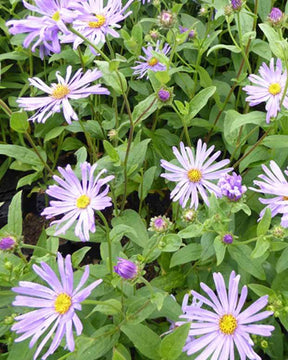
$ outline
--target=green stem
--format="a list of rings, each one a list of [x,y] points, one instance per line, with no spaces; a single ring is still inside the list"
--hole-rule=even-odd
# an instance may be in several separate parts
[[[82,121],[82,120],[79,119],[79,123],[83,131],[89,148],[90,154],[90,155],[92,158],[92,163],[94,163],[96,161],[97,157],[96,150],[95,152],[95,147],[93,146],[92,141],[90,135],[87,131]]]
[[[0,99],[0,106],[6,114],[10,117],[12,115],[12,111],[11,110],[5,102]]]
[[[185,135],[188,146],[192,148],[192,145],[190,139],[188,128],[186,122],[184,118],[179,112],[175,105],[173,104],[172,103],[172,107],[177,114],[179,118],[180,118],[182,122]]]
[[[36,250],[40,250],[44,252],[53,256],[56,256],[56,253],[52,252],[45,248],[35,245],[25,244],[21,244],[21,248],[28,249]]]
[[[110,237],[110,228],[108,223],[105,217],[102,213],[101,211],[96,211],[97,215],[100,217],[103,222],[105,226],[106,232],[107,241],[108,245],[109,266],[109,270],[112,277],[113,277],[113,272],[112,255],[112,243]]]
[[[55,155],[52,167],[52,170],[54,170],[57,164],[58,159],[60,154],[61,148],[65,134],[64,135],[64,131],[63,131],[60,136],[57,144],[56,154]]]
[[[45,161],[39,152],[32,138],[28,132],[25,132],[25,135],[30,144],[38,157],[43,164],[44,166],[50,174],[52,176],[54,175],[52,170],[49,166]]]

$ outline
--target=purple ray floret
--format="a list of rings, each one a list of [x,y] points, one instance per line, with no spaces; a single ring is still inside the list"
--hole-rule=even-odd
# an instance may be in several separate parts
[[[170,163],[165,160],[161,160],[161,166],[169,172],[160,175],[170,181],[176,182],[177,184],[170,196],[175,201],[179,201],[180,204],[184,209],[190,198],[190,208],[194,207],[196,210],[199,204],[198,193],[200,194],[205,203],[209,206],[209,203],[207,189],[209,193],[214,193],[218,197],[222,196],[220,187],[213,182],[232,170],[233,168],[222,169],[229,163],[228,159],[211,164],[220,156],[221,152],[219,151],[210,156],[214,149],[214,145],[207,149],[207,145],[199,139],[197,144],[196,155],[194,155],[190,147],[185,147],[183,143],[180,143],[180,151],[175,147],[173,147],[173,152],[181,166],[181,167]]]
[[[75,289],[73,287],[73,272],[70,254],[63,260],[62,254],[58,253],[58,269],[60,276],[60,280],[48,264],[41,262],[39,266],[34,264],[33,269],[37,275],[41,277],[49,286],[45,286],[29,281],[20,281],[19,286],[11,289],[18,294],[13,303],[14,306],[28,307],[37,308],[37,309],[24,314],[20,315],[15,318],[17,322],[12,326],[11,330],[21,335],[14,341],[19,342],[32,337],[28,347],[32,348],[41,337],[41,340],[32,359],[36,360],[43,348],[50,339],[54,335],[53,339],[47,351],[41,358],[43,360],[47,359],[59,346],[62,339],[66,337],[66,348],[73,353],[75,346],[73,332],[73,326],[76,331],[77,336],[81,335],[83,326],[75,310],[82,310],[81,302],[87,298],[95,287],[101,283],[103,279],[99,279],[83,289],[89,275],[89,265],[86,266],[83,275]]]
[[[91,70],[87,70],[84,75],[81,68],[71,77],[72,71],[72,66],[68,66],[66,72],[66,76],[64,79],[57,70],[56,75],[58,83],[53,83],[49,86],[44,83],[39,77],[29,78],[30,84],[48,94],[46,97],[29,97],[31,98],[21,97],[17,101],[20,107],[27,111],[31,111],[38,110],[29,120],[43,123],[56,112],[59,113],[62,109],[64,117],[68,124],[71,124],[71,119],[78,120],[78,117],[70,104],[69,100],[85,98],[93,94],[98,94],[107,95],[111,93],[99,84],[90,86],[90,83],[100,78],[102,74],[98,69]]]
[[[216,293],[204,283],[200,283],[202,290],[208,295],[204,296],[195,291],[191,291],[194,300],[202,301],[203,307],[193,305],[185,307],[183,313],[180,318],[187,322],[191,322],[188,341],[185,346],[184,350],[189,356],[193,354],[200,353],[194,360],[204,360],[208,359],[217,360],[231,360],[235,359],[235,346],[237,349],[241,360],[245,360],[247,358],[251,360],[261,360],[261,357],[254,352],[253,347],[254,344],[250,336],[252,334],[263,336],[270,336],[275,327],[270,325],[253,324],[270,316],[274,313],[270,311],[265,311],[259,312],[268,304],[268,296],[263,296],[257,300],[241,312],[246,300],[248,291],[246,286],[243,287],[239,299],[238,296],[238,291],[240,275],[236,275],[233,270],[229,280],[228,293],[221,273],[214,273],[213,276],[216,289]]]
[[[69,164],[65,169],[58,166],[58,170],[65,180],[54,174],[53,179],[60,185],[50,185],[46,192],[48,195],[57,199],[50,201],[50,206],[44,209],[41,215],[46,216],[47,220],[60,215],[64,215],[61,219],[52,221],[50,225],[57,224],[57,230],[54,236],[65,234],[66,230],[76,223],[75,230],[75,234],[82,241],[89,241],[89,231],[93,233],[96,231],[94,212],[96,210],[103,210],[112,205],[111,199],[107,194],[109,190],[109,185],[105,185],[114,178],[113,174],[104,178],[99,177],[108,170],[102,169],[94,178],[94,173],[97,166],[96,162],[92,167],[88,162],[80,163],[81,173],[81,182],[77,177]],[[61,224],[62,226],[58,228]]]
[[[284,175],[279,167],[275,161],[270,161],[270,170],[266,165],[262,165],[262,168],[265,174],[258,175],[261,180],[255,180],[254,183],[255,185],[259,186],[259,189],[249,188],[254,191],[273,196],[269,198],[258,198],[261,203],[266,205],[264,209],[260,213],[260,220],[263,216],[265,214],[266,208],[270,208],[272,217],[278,214],[282,214],[281,225],[286,228],[288,227],[288,183]],[[288,175],[288,171],[284,170],[285,175]]]

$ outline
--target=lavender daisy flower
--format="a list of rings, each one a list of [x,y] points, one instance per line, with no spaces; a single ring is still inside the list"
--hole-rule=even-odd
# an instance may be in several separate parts
[[[155,56],[154,53],[155,53],[167,56],[170,50],[170,47],[166,42],[162,49],[160,49],[160,41],[158,40],[154,49],[153,46],[149,44],[147,48],[143,47],[142,48],[145,54],[145,56],[139,56],[140,61],[136,61],[139,65],[131,68],[135,70],[132,75],[139,75],[137,79],[142,78],[147,74],[148,70],[152,70],[153,72],[164,71],[166,70],[166,65],[161,63]],[[148,80],[148,75],[147,78]]]
[[[226,174],[222,177],[220,179],[218,183],[219,188],[220,187],[222,195],[227,197],[229,200],[234,201],[238,201],[247,190],[246,186],[242,185],[242,177],[234,172],[233,171],[232,175]]]
[[[259,69],[260,76],[253,74],[249,76],[249,80],[256,85],[246,85],[243,89],[249,95],[246,99],[249,103],[250,106],[255,106],[263,102],[267,102],[265,108],[267,112],[266,118],[266,122],[269,123],[271,117],[277,117],[278,111],[280,111],[280,104],[287,79],[287,72],[286,70],[283,72],[281,60],[277,58],[276,65],[276,69],[274,69],[274,59],[272,58],[270,62],[270,68],[263,62]],[[288,97],[286,93],[283,102],[283,106],[288,110]]]
[[[33,264],[33,269],[37,275],[41,277],[49,286],[45,286],[29,281],[20,281],[19,286],[11,289],[18,294],[13,302],[13,306],[30,307],[38,309],[16,317],[17,322],[12,326],[11,330],[22,335],[15,340],[15,342],[20,342],[28,338],[32,337],[29,346],[31,349],[43,334],[48,331],[47,335],[43,338],[34,355],[33,360],[37,359],[38,356],[50,338],[55,333],[53,340],[47,352],[40,358],[43,360],[47,359],[58,348],[63,337],[66,336],[66,347],[73,353],[75,346],[72,328],[74,326],[78,337],[82,332],[83,326],[76,312],[82,308],[80,303],[88,297],[93,289],[101,283],[102,279],[98,280],[81,290],[88,278],[89,274],[89,266],[86,266],[83,276],[74,290],[73,287],[73,272],[70,254],[66,257],[64,262],[63,257],[58,252],[58,269],[60,276],[60,281],[56,274],[47,263],[41,261],[40,266]]]
[[[185,147],[181,141],[180,145],[180,153],[176,147],[173,147],[173,152],[182,167],[177,166],[168,162],[165,160],[161,160],[161,166],[166,170],[171,172],[160,175],[168,180],[178,182],[175,188],[171,193],[170,198],[173,198],[173,201],[179,201],[181,205],[184,209],[190,197],[190,208],[194,207],[196,210],[199,204],[198,191],[205,203],[209,206],[209,202],[206,189],[211,193],[214,193],[217,197],[221,197],[221,190],[218,185],[214,184],[211,180],[215,180],[224,175],[232,170],[233,168],[221,169],[229,163],[227,159],[211,165],[219,156],[222,152],[218,151],[209,158],[209,156],[215,148],[212,145],[207,151],[207,145],[199,139],[197,145],[196,156],[193,155],[191,148]]]
[[[114,271],[120,276],[125,279],[129,279],[129,280],[133,279],[137,276],[138,270],[138,266],[133,262],[129,260],[122,258],[118,257],[118,261],[116,266],[114,266]]]
[[[73,23],[73,28],[79,32],[89,40],[96,45],[105,43],[105,36],[110,35],[113,37],[118,38],[119,36],[118,32],[113,29],[115,28],[122,28],[118,23],[122,21],[132,13],[132,11],[125,12],[134,0],[129,0],[123,8],[121,0],[108,0],[107,5],[103,6],[103,0],[88,0],[84,2],[80,2],[77,8],[78,14],[77,18]],[[71,33],[62,37],[61,42],[68,43],[73,42],[73,48],[76,49],[84,40]],[[94,49],[90,47],[91,51],[95,53]]]
[[[78,121],[78,117],[70,104],[69,99],[78,99],[87,97],[93,94],[103,94],[107,95],[111,93],[99,84],[90,86],[90,83],[98,79],[102,76],[102,73],[96,69],[94,70],[87,70],[84,76],[80,68],[71,79],[72,66],[67,66],[66,75],[65,79],[56,71],[56,76],[58,83],[52,83],[49,88],[39,77],[29,78],[30,84],[43,91],[49,95],[45,97],[41,97],[19,98],[17,101],[20,107],[27,111],[33,111],[38,109],[38,111],[31,117],[27,120],[36,121],[43,124],[46,120],[56,112],[60,112],[62,107],[65,119],[69,125],[71,122],[71,118]]]
[[[223,276],[219,273],[213,273],[214,282],[216,287],[217,295],[206,284],[200,283],[201,287],[208,297],[202,296],[197,292],[192,290],[191,293],[195,299],[201,301],[206,305],[212,309],[210,310],[195,306],[185,306],[186,313],[179,316],[192,324],[188,336],[198,336],[185,345],[185,351],[190,355],[202,351],[194,360],[205,360],[209,358],[216,360],[220,359],[225,360],[235,358],[234,351],[235,345],[240,355],[241,360],[248,358],[252,360],[261,360],[261,357],[256,354],[253,349],[254,344],[250,336],[252,334],[263,336],[270,336],[275,326],[254,324],[254,322],[262,320],[272,315],[273,311],[264,311],[258,312],[268,304],[268,296],[263,296],[256,301],[243,311],[241,311],[246,300],[248,291],[246,285],[242,288],[240,297],[238,300],[238,288],[240,279],[240,275],[236,276],[233,270],[230,276],[228,294],[227,293]]]
[[[93,233],[96,231],[94,214],[94,210],[102,210],[112,205],[111,199],[107,194],[109,190],[109,185],[103,186],[115,177],[110,175],[100,180],[100,176],[108,170],[102,169],[94,179],[94,173],[97,166],[96,162],[92,167],[89,163],[85,162],[80,164],[81,172],[81,182],[68,164],[65,168],[58,167],[58,170],[65,180],[54,174],[53,178],[61,186],[55,185],[50,186],[46,192],[49,195],[59,200],[57,201],[50,201],[50,207],[45,208],[41,215],[46,216],[47,219],[50,219],[61,214],[65,214],[61,219],[52,221],[50,225],[57,224],[57,226],[63,223],[63,226],[56,231],[55,235],[65,234],[66,230],[72,226],[74,222],[78,221],[75,228],[75,235],[79,237],[81,241],[89,241],[89,230]]]
[[[72,22],[75,16],[72,10],[74,9],[75,1],[63,0],[60,1],[56,0],[35,0],[36,6],[30,4],[25,1],[22,2],[26,8],[43,16],[42,17],[30,16],[23,20],[12,20],[7,22],[6,25],[11,28],[9,30],[11,34],[28,33],[28,34],[23,43],[24,48],[28,48],[33,41],[36,40],[31,49],[34,52],[39,45],[40,55],[41,59],[43,59],[44,55],[48,55],[51,53],[59,53],[61,49],[59,41],[59,32],[69,33],[66,24]]]
[[[259,186],[259,189],[249,188],[254,191],[273,196],[272,198],[258,198],[261,203],[266,205],[264,209],[260,212],[260,216],[259,221],[265,213],[266,208],[270,208],[272,217],[278,214],[282,214],[281,225],[286,228],[288,227],[288,183],[281,170],[278,165],[274,161],[270,161],[270,170],[266,165],[262,165],[263,170],[265,174],[258,175],[262,181],[256,180],[254,182],[255,185]],[[288,171],[286,170],[283,172],[288,176]]]

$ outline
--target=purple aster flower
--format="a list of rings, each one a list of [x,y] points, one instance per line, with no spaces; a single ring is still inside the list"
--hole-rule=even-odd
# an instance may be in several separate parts
[[[66,257],[64,262],[63,257],[58,252],[58,269],[60,276],[60,280],[48,264],[41,262],[40,266],[33,264],[33,271],[46,282],[48,286],[41,285],[30,281],[20,281],[19,286],[11,289],[18,294],[13,302],[13,306],[30,307],[38,309],[16,317],[17,322],[12,326],[11,330],[22,335],[14,341],[20,342],[28,338],[32,337],[29,346],[31,349],[43,334],[48,331],[47,335],[41,341],[34,355],[33,360],[37,359],[38,356],[50,338],[56,333],[48,350],[40,359],[45,360],[58,348],[63,337],[66,336],[66,346],[72,353],[75,347],[72,327],[74,326],[78,337],[82,332],[83,326],[76,312],[82,308],[80,303],[88,297],[93,289],[101,283],[102,279],[98,280],[81,290],[88,278],[89,274],[89,266],[86,266],[82,278],[74,290],[73,287],[73,272],[70,254]]]
[[[63,0],[60,1],[56,0],[35,0],[36,7],[24,1],[22,2],[26,8],[43,16],[42,17],[30,16],[23,20],[12,20],[7,22],[6,25],[11,28],[9,30],[11,34],[29,33],[22,44],[27,49],[34,40],[35,41],[31,49],[34,52],[39,45],[39,47],[41,60],[45,55],[49,55],[51,53],[59,53],[61,49],[59,41],[59,31],[66,34],[69,33],[66,24],[72,22],[75,16],[72,10],[74,9],[75,1]]]
[[[242,5],[242,0],[231,0],[231,3],[233,10],[237,11],[241,9]]]
[[[190,29],[190,32],[188,28],[181,26],[179,26],[179,30],[181,34],[186,32],[189,31],[189,33],[188,32],[188,37],[189,39],[193,39],[195,37],[196,33],[196,31],[192,29],[191,31]]]
[[[142,49],[145,54],[145,56],[139,56],[140,61],[136,61],[136,63],[140,65],[131,68],[135,70],[133,74],[134,75],[139,75],[138,78],[141,78],[145,76],[149,70],[154,71],[152,72],[164,71],[167,69],[166,65],[161,63],[155,56],[154,53],[163,55],[167,56],[170,50],[170,47],[166,42],[162,49],[160,49],[160,41],[158,40],[154,49],[149,43],[147,48],[143,47],[142,48]],[[148,75],[147,78],[148,80]]]
[[[208,309],[195,306],[185,306],[186,313],[179,316],[192,324],[188,336],[198,336],[185,345],[185,351],[190,355],[202,351],[194,360],[205,360],[211,357],[211,360],[220,360],[235,359],[234,348],[235,344],[239,353],[241,360],[248,358],[252,360],[261,360],[260,356],[255,353],[253,349],[254,344],[250,336],[252,334],[263,336],[270,336],[275,326],[254,324],[254,322],[262,320],[272,315],[272,311],[258,312],[268,304],[268,296],[263,296],[241,312],[247,297],[248,291],[246,285],[242,288],[240,297],[238,300],[238,288],[240,279],[240,275],[235,276],[235,272],[232,271],[229,281],[228,295],[227,293],[223,276],[219,273],[214,273],[213,276],[217,294],[203,282],[199,284],[208,297],[202,296],[197,292],[192,290],[191,293],[195,299],[201,301],[211,309]]]
[[[102,0],[89,0],[80,2],[77,8],[78,14],[77,18],[73,23],[73,28],[79,32],[89,40],[96,45],[106,43],[105,36],[110,35],[113,37],[118,38],[119,36],[118,32],[113,29],[115,28],[122,28],[118,23],[122,21],[132,13],[132,11],[125,12],[134,0],[129,0],[123,8],[121,0],[108,0],[108,1],[105,7]],[[70,34],[63,36],[61,42],[68,43],[73,42],[73,48],[76,49],[84,40],[78,37],[74,34],[70,33]],[[92,52],[95,53],[94,49],[90,47]]]
[[[125,279],[129,279],[130,280],[135,278],[138,272],[138,266],[133,262],[129,260],[127,260],[123,258],[117,257],[118,261],[116,266],[114,266],[114,271],[123,278]]]
[[[41,215],[45,216],[49,219],[62,214],[65,214],[61,219],[52,221],[50,225],[57,224],[57,228],[60,224],[64,225],[56,231],[54,235],[65,234],[66,230],[72,226],[77,221],[75,228],[75,235],[79,237],[81,241],[89,241],[89,230],[93,233],[96,231],[94,214],[94,210],[102,210],[112,205],[111,199],[107,194],[109,190],[109,185],[103,186],[115,177],[110,175],[100,180],[100,176],[108,170],[105,169],[101,170],[96,177],[93,176],[97,166],[96,162],[92,167],[89,163],[85,162],[80,164],[81,172],[81,182],[68,164],[65,168],[58,167],[58,171],[63,176],[64,180],[54,174],[53,178],[60,186],[56,185],[48,186],[47,194],[57,199],[57,201],[50,201],[50,207],[45,208]]]
[[[9,237],[2,238],[0,241],[0,250],[5,251],[10,251],[14,249],[17,243],[15,239],[13,237],[9,236]]]
[[[242,185],[242,177],[234,172],[233,171],[232,175],[226,174],[222,177],[220,179],[218,183],[219,188],[220,187],[222,195],[227,197],[229,200],[234,201],[238,201],[247,190],[246,186]]]
[[[249,103],[250,106],[255,106],[263,102],[267,102],[265,108],[267,112],[266,118],[266,122],[269,123],[271,117],[276,117],[278,112],[280,109],[280,104],[287,79],[287,71],[285,70],[283,74],[281,59],[277,59],[276,65],[276,69],[274,69],[274,58],[272,58],[270,62],[270,68],[263,62],[259,69],[260,76],[253,74],[249,76],[249,80],[256,85],[249,85],[244,87],[243,90],[246,91],[249,96],[246,99]],[[283,105],[288,110],[288,97],[286,93],[285,95]]]
[[[99,84],[90,86],[90,83],[98,79],[102,76],[102,73],[96,69],[92,70],[87,70],[84,76],[80,68],[71,79],[72,66],[67,66],[66,75],[65,79],[56,71],[56,76],[58,83],[52,83],[49,88],[39,77],[29,78],[29,83],[48,94],[46,97],[41,97],[19,98],[17,101],[20,107],[27,111],[31,111],[38,110],[29,120],[43,123],[56,112],[60,112],[62,108],[65,119],[69,125],[71,122],[71,118],[78,121],[78,117],[70,104],[69,99],[78,99],[87,97],[93,94],[103,94],[107,95],[111,93]]]
[[[222,240],[225,244],[229,244],[233,243],[233,236],[230,234],[225,234],[222,239]]]
[[[273,7],[269,15],[268,19],[272,24],[277,25],[281,22],[283,18],[283,14],[281,10],[279,8]]]
[[[168,180],[178,182],[175,188],[171,193],[170,197],[175,201],[179,200],[181,205],[184,209],[190,197],[190,208],[194,207],[196,210],[199,204],[198,191],[205,203],[209,206],[209,202],[206,189],[211,193],[214,193],[217,197],[221,197],[221,190],[218,185],[214,184],[211,180],[215,180],[224,175],[232,170],[233,168],[221,169],[229,163],[228,159],[216,163],[211,165],[220,155],[222,152],[218,151],[209,158],[209,156],[215,148],[212,145],[207,151],[207,145],[199,139],[197,145],[196,155],[193,154],[191,148],[185,147],[181,141],[180,145],[180,153],[176,147],[173,147],[173,152],[182,167],[177,166],[168,162],[165,160],[161,160],[161,166],[166,170],[171,172],[160,175]]]
[[[167,231],[171,226],[172,224],[170,220],[170,219],[165,216],[159,216],[151,218],[150,222],[150,226],[148,229],[148,230],[160,233]]]
[[[261,193],[274,196],[271,198],[258,198],[261,203],[266,205],[264,209],[260,213],[260,220],[265,213],[267,207],[271,209],[271,213],[272,217],[278,214],[282,214],[281,225],[286,228],[288,227],[288,183],[281,170],[277,164],[273,161],[270,161],[270,170],[267,166],[263,165],[262,166],[265,174],[258,175],[262,181],[256,180],[254,182],[255,185],[259,186],[259,189],[251,188],[250,189]],[[286,170],[283,172],[288,176],[288,171]]]
[[[169,91],[165,89],[163,89],[163,88],[159,90],[157,94],[159,100],[163,102],[167,102],[170,99],[171,95]]]

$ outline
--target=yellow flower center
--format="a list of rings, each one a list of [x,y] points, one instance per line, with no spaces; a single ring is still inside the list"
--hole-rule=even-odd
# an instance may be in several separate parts
[[[52,19],[55,21],[59,21],[60,19],[60,15],[59,11],[57,11],[53,14]]]
[[[101,15],[95,15],[95,16],[97,20],[98,21],[92,21],[88,22],[88,26],[91,28],[99,28],[105,24],[106,20],[105,16]]]
[[[65,293],[62,293],[57,296],[57,297],[54,304],[55,310],[57,312],[62,315],[66,313],[69,309],[71,307],[72,303],[71,297]]]
[[[70,93],[70,89],[65,85],[58,84],[54,90],[53,91],[51,95],[54,99],[58,99],[59,100],[63,98]]]
[[[191,182],[195,183],[200,181],[202,177],[202,174],[200,170],[196,169],[191,169],[190,171],[189,169],[187,176],[188,174],[188,178]]]
[[[158,60],[154,57],[153,57],[148,61],[148,65],[153,67],[154,66],[158,64]]]
[[[288,200],[288,196],[283,196],[282,199],[283,201],[287,201]]]
[[[232,315],[231,314],[227,314],[223,316],[222,316],[219,322],[219,328],[223,334],[228,335],[233,335],[237,327],[237,322],[236,318]]]
[[[83,209],[87,208],[87,207],[90,203],[90,198],[86,195],[82,195],[77,199],[76,204],[76,206],[81,209]]]
[[[269,86],[268,90],[271,94],[275,96],[276,95],[280,93],[281,91],[281,87],[279,83],[273,83]]]

